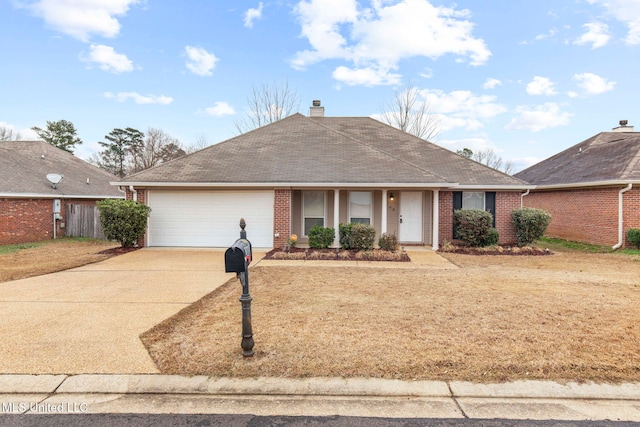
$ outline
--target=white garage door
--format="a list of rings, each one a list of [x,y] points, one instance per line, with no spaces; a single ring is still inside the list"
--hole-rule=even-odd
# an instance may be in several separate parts
[[[240,235],[239,221],[243,217],[247,224],[247,237],[254,247],[270,248],[273,244],[273,209],[274,191],[170,191],[150,190],[148,194],[148,203],[152,210],[149,219],[148,246],[194,247],[229,247]]]

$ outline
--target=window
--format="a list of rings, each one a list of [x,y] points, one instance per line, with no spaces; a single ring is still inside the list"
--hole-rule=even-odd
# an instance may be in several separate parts
[[[305,191],[303,194],[303,213],[304,235],[307,236],[310,229],[317,225],[318,226],[324,227],[325,207],[325,193],[322,191]]]
[[[485,192],[462,192],[462,209],[474,209],[485,210]]]
[[[350,206],[349,204],[350,220],[351,223],[359,223],[371,225],[372,196],[372,192],[350,192]]]

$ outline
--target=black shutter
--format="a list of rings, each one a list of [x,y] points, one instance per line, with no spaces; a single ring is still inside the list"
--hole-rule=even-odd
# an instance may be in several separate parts
[[[496,192],[486,192],[485,195],[485,210],[490,213],[492,214],[492,225],[495,229],[496,223]]]
[[[453,194],[453,211],[462,209],[462,192],[460,191],[454,191]],[[457,233],[457,231],[454,222],[453,227],[453,238],[456,239],[458,238]]]

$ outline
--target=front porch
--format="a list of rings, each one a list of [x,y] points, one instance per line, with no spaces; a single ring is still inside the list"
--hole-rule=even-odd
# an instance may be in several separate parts
[[[439,191],[428,189],[329,189],[315,188],[313,189],[276,189],[274,208],[274,247],[284,246],[291,234],[297,234],[299,244],[304,245],[308,244],[308,232],[314,225],[335,228],[335,236],[333,247],[339,247],[339,232],[338,227],[340,223],[364,223],[372,226],[376,231],[376,240],[383,234],[395,234],[403,245],[429,245],[437,250],[438,234],[438,204]]]

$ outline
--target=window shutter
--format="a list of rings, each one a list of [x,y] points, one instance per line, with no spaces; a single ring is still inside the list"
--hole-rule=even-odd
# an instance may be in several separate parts
[[[496,192],[486,192],[485,195],[485,210],[490,213],[492,214],[492,225],[495,229],[496,223]]]
[[[454,191],[453,194],[453,211],[462,209],[462,192],[460,191]],[[458,238],[456,228],[454,223],[453,225],[453,238],[456,239]],[[454,222],[453,220],[452,223]]]

